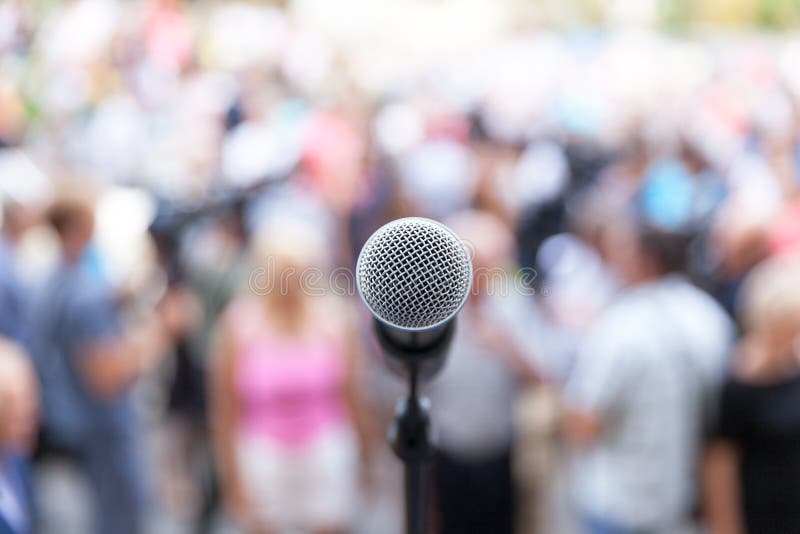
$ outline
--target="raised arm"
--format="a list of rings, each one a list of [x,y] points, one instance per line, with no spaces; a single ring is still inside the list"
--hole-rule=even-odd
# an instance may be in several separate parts
[[[100,398],[111,399],[125,392],[136,380],[156,366],[169,351],[174,340],[188,329],[193,320],[192,301],[188,294],[178,290],[169,292],[147,320],[135,326],[119,331],[116,325],[115,312],[110,304],[103,299],[91,299],[78,308],[70,326],[80,332],[81,344],[78,366],[83,380],[89,390]]]

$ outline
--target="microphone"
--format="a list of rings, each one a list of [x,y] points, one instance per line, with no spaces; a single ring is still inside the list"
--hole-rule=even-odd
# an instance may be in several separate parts
[[[433,220],[422,218],[403,218],[391,222],[378,229],[367,241],[359,255],[356,267],[356,282],[360,297],[373,316],[374,332],[391,368],[407,376],[409,381],[409,396],[398,403],[394,422],[389,431],[389,440],[395,453],[405,464],[406,532],[410,534],[424,534],[429,531],[427,519],[428,464],[432,451],[427,400],[419,396],[418,380],[434,375],[441,367],[455,328],[455,318],[469,296],[472,280],[472,267],[470,257],[463,243],[449,228]]]
[[[374,333],[388,359],[389,366],[395,371],[406,372],[412,367],[424,377],[430,377],[440,369],[455,328],[456,316],[468,298],[472,282],[472,264],[467,248],[455,233],[443,224],[425,218],[412,217],[395,220],[381,227],[367,240],[358,257],[356,268],[356,282],[359,295],[374,318]]]

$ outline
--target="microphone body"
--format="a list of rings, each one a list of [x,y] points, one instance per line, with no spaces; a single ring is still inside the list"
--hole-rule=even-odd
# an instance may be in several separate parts
[[[370,237],[358,257],[356,281],[360,297],[375,319],[374,333],[392,369],[403,370],[413,364],[424,378],[430,377],[441,368],[455,328],[456,315],[465,303],[471,289],[472,267],[467,249],[458,237],[447,227],[429,219],[412,217],[393,221],[380,228]]]

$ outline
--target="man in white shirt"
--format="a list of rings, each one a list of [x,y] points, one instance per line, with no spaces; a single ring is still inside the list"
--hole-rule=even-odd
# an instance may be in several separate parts
[[[669,533],[679,531],[690,516],[695,498],[695,470],[704,419],[723,374],[735,330],[720,306],[679,274],[685,250],[682,236],[620,220],[606,255],[626,287],[605,311],[584,340],[564,391],[566,409],[565,434],[576,447],[573,481],[576,507],[585,531],[592,534]]]
[[[511,534],[514,530],[514,488],[511,464],[511,452],[514,435],[514,405],[522,385],[537,380],[532,362],[539,358],[542,335],[538,331],[539,322],[532,299],[519,294],[512,272],[503,269],[513,258],[513,237],[509,230],[498,218],[485,212],[467,211],[453,216],[446,222],[475,252],[473,259],[474,277],[472,294],[461,312],[445,368],[428,384],[438,451],[435,464],[435,483],[439,530],[442,534]]]

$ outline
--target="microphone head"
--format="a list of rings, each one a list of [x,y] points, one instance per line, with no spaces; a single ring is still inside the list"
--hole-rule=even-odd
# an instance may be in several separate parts
[[[424,331],[443,325],[457,314],[469,296],[472,280],[472,265],[467,249],[459,238],[448,227],[429,219],[412,217],[395,220],[378,229],[368,240],[359,254],[356,269],[356,280],[358,291],[364,303],[376,319],[391,327],[409,331]]]

